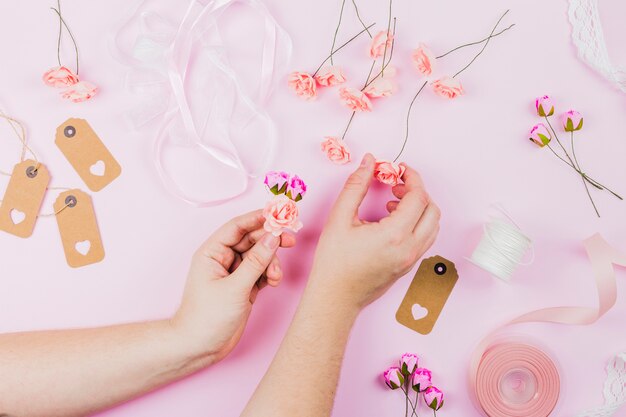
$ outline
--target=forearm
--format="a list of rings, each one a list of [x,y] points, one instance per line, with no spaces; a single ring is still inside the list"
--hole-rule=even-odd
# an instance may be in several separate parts
[[[44,416],[84,416],[135,397],[196,371],[209,364],[212,358],[185,349],[170,321],[159,321],[89,329],[34,332],[0,335],[0,412],[21,417]]]
[[[302,417],[321,417],[330,415],[342,362],[350,331],[358,314],[358,309],[333,300],[332,288],[317,286],[315,277],[311,277],[309,285],[305,291],[299,307],[286,335],[273,361],[243,413],[241,417],[291,417],[295,415]]]

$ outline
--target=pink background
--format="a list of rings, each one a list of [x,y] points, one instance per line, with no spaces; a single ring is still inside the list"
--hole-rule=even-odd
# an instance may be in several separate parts
[[[502,322],[524,311],[552,305],[596,305],[596,292],[581,240],[596,232],[626,252],[625,204],[604,193],[593,193],[603,217],[596,219],[578,179],[547,151],[529,144],[525,134],[538,119],[532,113],[532,99],[541,94],[551,94],[562,112],[573,106],[585,115],[585,128],[580,135],[578,153],[586,170],[626,195],[625,97],[579,61],[571,43],[566,1],[532,0],[521,2],[495,0],[422,2],[397,0],[393,9],[398,17],[397,47],[393,63],[398,69],[399,93],[388,99],[376,101],[374,113],[357,116],[347,139],[357,159],[367,150],[382,158],[392,158],[401,143],[406,107],[419,82],[409,63],[410,49],[423,40],[438,52],[484,37],[505,8],[513,9],[503,23],[518,26],[492,42],[485,52],[461,78],[468,95],[449,103],[426,91],[416,104],[411,125],[414,133],[402,158],[420,171],[443,213],[440,237],[427,255],[439,254],[455,262],[461,277],[433,333],[424,337],[398,324],[393,317],[414,273],[401,278],[384,297],[364,310],[352,332],[336,400],[335,415],[382,416],[401,415],[404,406],[400,394],[383,389],[378,375],[406,350],[418,353],[448,397],[440,416],[475,416],[465,381],[469,358],[476,343]],[[109,55],[105,37],[126,6],[126,1],[88,2],[65,0],[64,13],[80,44],[82,73],[103,90],[94,100],[79,105],[61,101],[53,90],[41,85],[41,74],[55,63],[57,21],[45,2],[15,2],[3,5],[0,15],[3,63],[0,69],[0,100],[8,113],[26,122],[33,148],[53,172],[53,185],[85,187],[53,143],[53,130],[68,117],[86,117],[123,166],[123,176],[93,197],[107,254],[103,263],[75,270],[66,266],[54,218],[41,218],[32,237],[26,240],[0,233],[0,332],[91,326],[160,318],[173,314],[179,302],[191,253],[215,228],[233,215],[262,206],[267,197],[259,183],[234,202],[210,209],[195,209],[167,195],[156,176],[149,152],[155,130],[132,131],[122,117],[130,102],[122,84],[126,69]],[[227,360],[189,378],[102,414],[108,416],[237,416],[264,373],[288,325],[306,281],[315,243],[326,213],[347,174],[356,166],[332,167],[318,150],[322,136],[340,133],[350,115],[336,100],[336,91],[323,91],[316,102],[306,103],[294,97],[282,83],[267,108],[278,126],[281,144],[273,167],[298,173],[309,182],[309,194],[300,207],[305,225],[298,248],[281,254],[288,273],[281,287],[262,292],[241,343]],[[565,387],[556,415],[569,415],[599,404],[606,360],[626,347],[623,269],[618,272],[619,304],[594,326],[523,325],[514,330],[537,341],[558,360]],[[477,243],[488,205],[500,201],[535,241],[536,261],[518,272],[508,286],[465,261]],[[313,70],[329,50],[339,1],[320,2],[267,0],[268,7],[294,39],[293,69]],[[618,0],[600,2],[609,49],[617,62],[626,62],[622,18],[626,5]],[[363,37],[336,58],[356,85],[362,82],[370,64],[364,53],[368,41]],[[8,170],[16,161],[19,146],[3,124],[0,157],[1,169]],[[385,26],[386,1],[360,1],[364,20]],[[370,218],[381,214],[389,191],[377,186],[363,209]],[[359,31],[349,1],[340,40]],[[472,51],[467,50],[441,63],[451,73],[471,58]],[[233,21],[228,31],[246,40],[248,26]],[[52,191],[42,211],[51,212]],[[208,188],[216,179],[205,178]]]

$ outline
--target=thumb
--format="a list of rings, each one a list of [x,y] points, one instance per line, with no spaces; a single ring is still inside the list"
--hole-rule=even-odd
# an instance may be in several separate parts
[[[363,158],[359,167],[350,175],[337,199],[333,208],[331,216],[342,221],[353,221],[357,215],[358,209],[368,190],[374,173],[375,161],[374,157],[368,152]]]
[[[267,233],[247,252],[245,257],[235,271],[230,276],[240,282],[248,288],[251,288],[262,275],[269,265],[280,243],[280,237],[275,236],[270,233]]]

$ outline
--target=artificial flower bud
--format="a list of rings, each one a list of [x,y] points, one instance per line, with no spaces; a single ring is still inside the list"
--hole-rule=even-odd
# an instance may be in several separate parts
[[[442,392],[437,388],[432,386],[425,390],[424,395],[424,399],[428,407],[436,411],[442,407],[444,403],[444,396]]]
[[[549,144],[551,140],[551,136],[549,131],[544,124],[540,123],[536,125],[531,129],[529,139],[541,147],[543,147]]]
[[[426,390],[432,386],[432,375],[431,371],[425,368],[417,368],[412,376],[411,384],[413,389],[417,392],[422,392]]]
[[[397,367],[390,367],[384,372],[383,376],[386,384],[390,389],[394,390],[400,388],[404,383],[404,378],[402,374],[401,369]]]
[[[547,95],[536,99],[535,103],[537,112],[539,116],[544,117],[550,116],[554,114],[554,106],[549,96]]]
[[[266,174],[265,178],[264,183],[273,194],[277,195],[284,194],[287,190],[289,179],[289,174],[285,172],[279,171],[271,171]]]
[[[577,111],[573,110],[570,110],[562,115],[562,120],[563,126],[566,132],[572,132],[577,131],[582,129],[583,125],[583,118],[581,114]]]
[[[297,202],[301,200],[304,196],[306,192],[307,187],[303,180],[296,175],[294,175],[290,180],[288,184],[286,193],[287,197]]]
[[[406,353],[401,356],[400,362],[400,366],[403,376],[409,376],[414,372],[417,367],[419,358],[417,355],[410,353]]]

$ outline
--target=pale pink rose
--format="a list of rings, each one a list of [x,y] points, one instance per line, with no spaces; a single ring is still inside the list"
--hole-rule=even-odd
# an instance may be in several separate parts
[[[403,165],[399,165],[389,161],[377,160],[375,164],[374,177],[381,183],[393,186],[397,185],[400,181],[405,171],[405,167]]]
[[[531,128],[529,139],[536,144],[541,147],[543,147],[549,144],[551,140],[551,136],[550,132],[544,124],[540,123]]]
[[[72,86],[79,82],[78,76],[65,66],[58,66],[51,69],[44,73],[42,79],[46,85],[59,88]]]
[[[351,87],[342,87],[339,91],[340,100],[350,109],[354,111],[372,111],[371,102],[365,93],[361,91]]]
[[[431,371],[425,368],[417,368],[413,374],[411,384],[413,389],[417,392],[422,392],[429,388],[432,384],[432,375]]]
[[[394,84],[387,76],[383,77],[379,77],[372,81],[363,91],[369,98],[374,98],[387,97],[392,95],[394,91]],[[387,75],[386,70],[384,75]]]
[[[389,55],[393,40],[393,35],[390,33],[385,31],[381,31],[373,37],[370,45],[369,54],[371,58],[375,59],[383,56],[385,52],[385,47],[387,50],[387,57]]]
[[[442,391],[435,387],[431,385],[424,393],[424,399],[426,404],[432,409],[436,411],[442,407],[444,403],[444,396]]]
[[[536,99],[535,104],[536,109],[539,116],[544,117],[550,116],[554,114],[554,106],[549,96],[545,95]]]
[[[307,191],[307,187],[305,183],[301,178],[296,175],[294,175],[290,180],[285,194],[291,199],[297,202],[303,198]]]
[[[464,93],[461,83],[457,80],[447,76],[445,76],[433,82],[432,85],[434,92],[438,95],[445,98],[452,99],[456,98]]]
[[[336,164],[341,165],[351,162],[351,154],[349,149],[343,140],[336,137],[325,137],[326,141],[322,142],[321,147],[322,151],[326,153],[327,158],[332,162]]]
[[[408,376],[414,372],[417,367],[419,359],[417,355],[410,353],[406,353],[401,356],[400,365],[403,375]]]
[[[289,87],[295,91],[296,95],[302,98],[307,100],[314,99],[317,93],[316,90],[316,82],[314,78],[309,74],[304,72],[300,72],[296,71],[291,73],[288,78],[288,83]]]
[[[266,219],[264,223],[264,230],[276,236],[280,236],[284,230],[290,230],[297,233],[303,226],[299,218],[299,212],[296,202],[284,195],[279,195],[267,202],[262,214]]]
[[[413,50],[412,59],[414,66],[421,75],[428,76],[432,74],[436,58],[429,48],[423,43],[420,43],[417,49]]]
[[[320,86],[333,86],[344,83],[346,79],[341,68],[336,66],[326,66],[321,69],[314,77],[317,82]]]
[[[393,390],[400,388],[404,383],[404,378],[399,367],[389,367],[383,374],[384,381],[387,386]]]
[[[98,92],[98,87],[88,82],[84,81],[80,81],[64,91],[61,95],[63,99],[68,99],[75,103],[82,102],[88,100],[94,96]]]
[[[265,175],[264,183],[273,194],[277,195],[284,194],[287,189],[288,182],[290,177],[288,173],[281,171],[270,171]]]
[[[583,118],[581,114],[577,111],[573,110],[570,110],[562,115],[562,123],[564,128],[566,132],[571,132],[581,130],[583,126]]]

